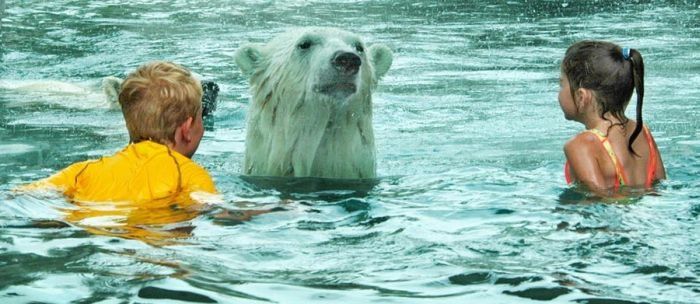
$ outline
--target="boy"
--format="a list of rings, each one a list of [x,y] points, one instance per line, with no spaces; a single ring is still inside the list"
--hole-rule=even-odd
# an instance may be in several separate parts
[[[189,209],[197,203],[192,193],[217,193],[209,173],[190,159],[197,149],[204,132],[202,117],[202,86],[187,69],[174,63],[158,61],[143,65],[125,79],[121,87],[119,101],[130,137],[130,145],[114,155],[76,163],[46,179],[32,184],[29,188],[53,187],[58,189],[78,205],[82,202],[94,206],[94,202],[113,202],[139,209],[165,208],[171,210]],[[156,219],[144,213],[145,218],[135,219],[129,211],[128,222],[136,222],[140,224],[161,223],[163,219]],[[79,220],[88,214],[72,219]]]

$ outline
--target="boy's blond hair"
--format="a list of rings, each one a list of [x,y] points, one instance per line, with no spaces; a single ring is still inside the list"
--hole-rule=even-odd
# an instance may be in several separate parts
[[[176,129],[190,117],[197,119],[198,112],[201,108],[202,89],[199,81],[193,77],[189,70],[177,64],[171,62],[155,61],[143,65],[128,76],[122,84],[119,96],[119,101],[125,119],[131,142],[135,143],[145,140],[151,140],[163,144],[173,143]]]

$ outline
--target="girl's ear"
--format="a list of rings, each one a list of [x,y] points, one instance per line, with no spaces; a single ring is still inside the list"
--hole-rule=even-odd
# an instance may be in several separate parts
[[[575,91],[575,95],[574,98],[578,107],[582,107],[587,105],[591,102],[593,97],[592,94],[591,90],[583,88],[579,88]]]

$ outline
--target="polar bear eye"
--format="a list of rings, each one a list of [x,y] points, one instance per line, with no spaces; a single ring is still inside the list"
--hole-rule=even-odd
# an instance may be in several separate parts
[[[298,48],[304,50],[308,49],[312,46],[312,42],[308,40],[305,40],[298,44]]]
[[[360,44],[359,43],[355,45],[355,49],[359,52],[361,53],[364,52],[364,47]]]

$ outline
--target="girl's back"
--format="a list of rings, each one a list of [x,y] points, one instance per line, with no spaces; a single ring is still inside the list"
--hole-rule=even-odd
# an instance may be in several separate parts
[[[625,124],[624,128],[617,125],[610,128],[608,132],[608,137],[614,152],[620,163],[623,173],[623,178],[626,182],[627,186],[639,187],[644,186],[648,187],[655,181],[665,178],[665,172],[658,149],[650,132],[646,127],[633,143],[632,148],[637,155],[632,154],[627,147],[630,140],[632,132],[635,128],[637,123],[631,120]],[[612,160],[607,161],[612,162]]]

